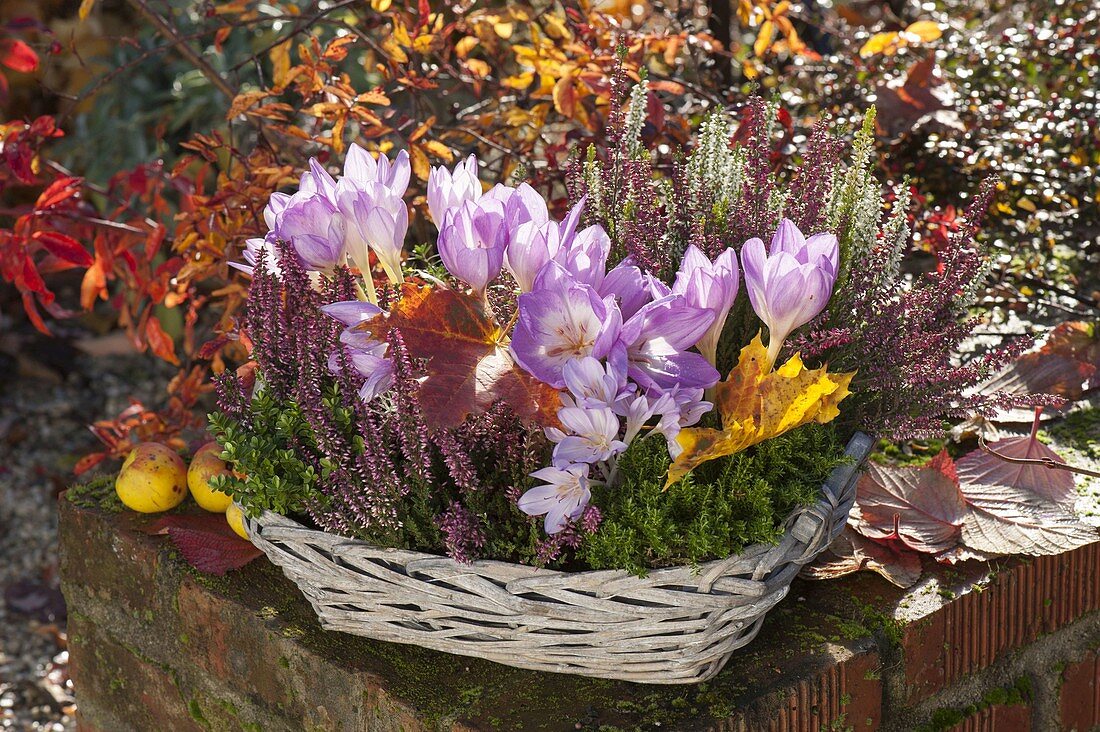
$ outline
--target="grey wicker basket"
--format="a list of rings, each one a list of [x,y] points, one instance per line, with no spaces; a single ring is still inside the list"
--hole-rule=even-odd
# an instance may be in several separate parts
[[[270,511],[244,521],[252,541],[304,592],[325,628],[386,641],[411,644],[523,668],[656,684],[697,683],[717,675],[732,652],[754,639],[766,613],[784,597],[798,571],[826,548],[844,527],[854,499],[856,477],[873,444],[869,436],[857,433],[846,446],[851,462],[836,469],[824,485],[818,501],[790,515],[778,545],[753,545],[738,555],[700,565],[658,569],[641,578],[619,570],[564,572],[496,561],[478,561],[468,564],[420,552],[380,548],[307,527]]]

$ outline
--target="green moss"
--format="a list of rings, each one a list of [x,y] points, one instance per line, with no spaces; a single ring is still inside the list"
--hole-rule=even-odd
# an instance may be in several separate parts
[[[68,501],[79,507],[116,513],[124,511],[125,507],[119,499],[114,488],[115,476],[98,476],[86,483],[70,487],[64,494]]]
[[[878,444],[870,459],[876,462],[886,464],[914,466],[923,465],[942,450],[946,444],[944,440],[921,440],[900,444],[883,439]]]
[[[1076,451],[1093,460],[1100,460],[1100,408],[1090,406],[1080,410],[1072,412],[1056,424],[1048,428],[1048,432],[1061,444]]]
[[[917,728],[917,732],[945,732],[971,717],[992,706],[1026,705],[1030,703],[1032,694],[1030,677],[1024,676],[1015,680],[1011,686],[991,689],[976,703],[957,708],[944,708],[935,711],[928,723]]]
[[[775,543],[781,535],[782,523],[792,510],[813,501],[830,472],[844,460],[844,449],[832,427],[809,424],[737,454],[704,463],[682,481],[665,490],[664,485],[670,461],[664,442],[658,439],[637,439],[620,459],[621,486],[594,488],[593,500],[604,516],[599,530],[586,538],[578,554],[592,568],[622,568],[640,575],[654,567],[699,563],[736,554],[751,543]]]
[[[203,714],[201,706],[197,699],[190,699],[187,705],[190,716],[199,724],[205,728],[210,729],[210,724]]]

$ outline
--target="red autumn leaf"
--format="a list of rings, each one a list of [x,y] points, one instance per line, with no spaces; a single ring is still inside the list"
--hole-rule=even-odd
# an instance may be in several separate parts
[[[1063,322],[1055,327],[1040,350],[1023,355],[983,388],[988,391],[1005,391],[1016,394],[1055,394],[1071,400],[1079,399],[1087,388],[1100,384],[1097,373],[1100,368],[1100,330],[1094,325],[1079,321]]]
[[[175,345],[172,339],[163,329],[159,321],[154,317],[149,317],[146,322],[145,331],[146,340],[150,347],[157,356],[174,365],[179,365],[179,361],[175,353]]]
[[[36,231],[33,235],[34,239],[42,243],[47,250],[58,258],[82,267],[91,267],[95,261],[94,256],[78,241],[72,237],[58,231]]]
[[[52,208],[77,194],[83,183],[83,179],[78,177],[61,177],[48,185],[39,196],[35,203],[35,210],[42,211]]]
[[[162,517],[144,530],[150,534],[166,534],[190,565],[203,572],[220,576],[231,570],[244,566],[263,553],[254,545],[235,534],[222,514],[204,513],[200,514],[170,514]]]
[[[1008,438],[992,443],[989,447],[996,455],[984,450],[976,450],[958,460],[958,473],[964,494],[969,502],[971,493],[986,495],[986,490],[978,490],[975,486],[1003,486],[1027,494],[1032,494],[1041,500],[1071,510],[1076,496],[1074,476],[1071,472],[1031,463],[1027,464],[1015,463],[1002,459],[999,455],[1014,459],[1037,460],[1051,460],[1057,463],[1065,462],[1060,456],[1037,440],[1038,419],[1035,419],[1031,435]]]
[[[419,396],[425,420],[430,430],[457,426],[470,414],[482,412],[499,400],[504,400],[521,417],[544,425],[555,424],[560,401],[558,392],[520,369],[508,354],[506,337],[494,319],[486,313],[481,302],[470,295],[453,290],[405,283],[400,301],[388,312],[358,326],[384,341],[392,330],[399,330],[411,358],[426,360],[426,378],[421,384]]]
[[[879,540],[887,539],[898,540],[907,547],[919,552],[935,554],[949,550],[957,544],[966,509],[965,503],[956,481],[953,462],[946,452],[942,452],[924,468],[899,468],[872,464],[858,482],[856,503],[848,523],[867,538]]]
[[[1064,552],[1100,539],[1096,529],[1081,523],[1074,514],[1026,489],[1009,485],[981,484],[967,484],[964,488],[969,510],[962,528],[962,543],[965,548],[988,554],[1023,554],[1037,556]]]
[[[959,130],[962,126],[955,108],[959,96],[950,83],[943,78],[936,65],[934,55],[912,64],[903,78],[896,78],[876,87],[876,129],[880,135],[892,138],[900,136],[930,123],[934,123],[947,130]]]
[[[37,53],[26,43],[20,40],[7,38],[9,39],[0,39],[0,63],[13,70],[24,73],[31,73],[37,69],[39,61]]]
[[[922,573],[922,564],[919,554],[908,550],[897,541],[871,541],[847,527],[842,533],[814,563],[804,568],[801,575],[810,579],[832,579],[863,570],[875,571],[896,586],[906,588],[916,583]]]

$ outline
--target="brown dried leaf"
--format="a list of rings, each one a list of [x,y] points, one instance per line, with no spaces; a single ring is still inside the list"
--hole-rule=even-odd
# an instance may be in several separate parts
[[[846,526],[844,531],[813,564],[804,568],[801,575],[810,579],[833,579],[862,570],[874,571],[896,586],[906,588],[916,583],[922,573],[922,564],[919,554],[907,550],[898,542],[890,541],[876,542],[862,536]]]

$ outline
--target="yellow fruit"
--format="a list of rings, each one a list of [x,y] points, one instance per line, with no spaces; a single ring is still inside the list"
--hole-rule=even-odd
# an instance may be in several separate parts
[[[178,506],[187,496],[186,465],[177,453],[166,446],[158,443],[141,443],[133,449],[124,462],[115,484],[116,493],[124,505],[135,511],[146,513],[164,512]]]
[[[228,475],[229,472],[224,461],[219,458],[221,447],[215,442],[209,442],[196,452],[187,471],[187,481],[191,494],[200,507],[208,511],[216,513],[224,513],[232,502],[232,497],[227,494],[213,490],[209,484],[211,478],[218,475]]]
[[[226,518],[229,525],[238,535],[247,540],[250,539],[245,529],[243,521],[243,512],[235,503],[231,503],[226,512]]]

